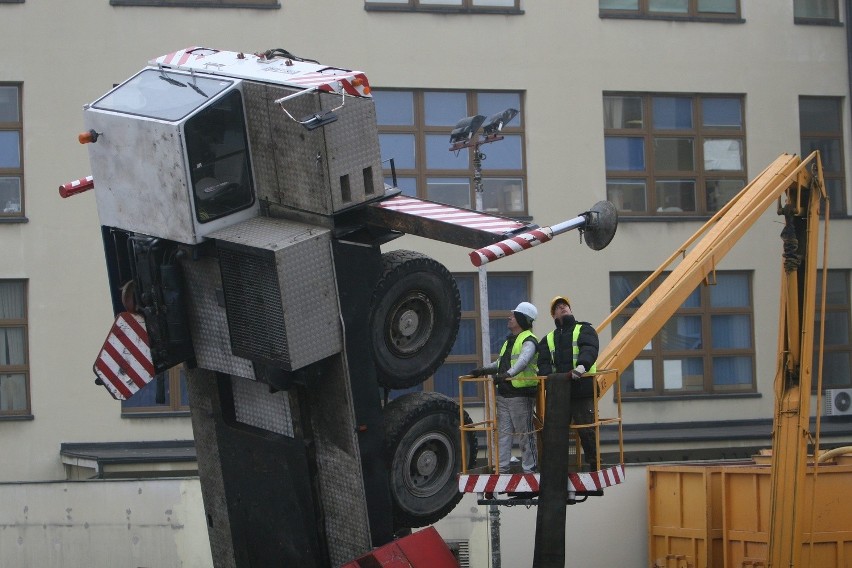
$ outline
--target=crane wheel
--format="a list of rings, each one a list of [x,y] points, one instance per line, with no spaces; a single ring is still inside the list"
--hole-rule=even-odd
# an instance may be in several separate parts
[[[389,471],[393,507],[394,531],[425,526],[436,522],[452,511],[464,495],[458,490],[457,475],[462,470],[458,402],[437,392],[414,392],[402,396],[388,403],[384,409],[386,433],[385,442],[385,455]],[[466,458],[470,467],[476,461],[477,443],[473,432],[466,432],[467,439]],[[472,423],[465,411],[465,423]]]
[[[442,264],[418,252],[402,250],[382,254],[382,275],[374,291],[370,311],[370,329],[373,357],[379,384],[390,389],[404,389],[418,385],[435,372],[450,351],[457,335],[461,311],[460,297],[454,278]]]

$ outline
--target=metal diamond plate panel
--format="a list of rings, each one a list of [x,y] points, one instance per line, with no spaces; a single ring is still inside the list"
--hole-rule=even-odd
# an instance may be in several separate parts
[[[190,327],[197,364],[200,368],[213,370],[242,377],[254,378],[254,370],[251,361],[233,355],[225,308],[219,305],[216,292],[222,288],[221,278],[217,260],[212,258],[202,258],[196,261],[186,260],[182,263],[189,303],[187,312],[190,318]]]
[[[295,370],[342,351],[342,336],[331,252],[330,231],[310,225],[284,220],[259,217],[214,233],[220,253],[220,261],[234,352],[245,357],[270,363],[286,370]]]
[[[293,437],[294,433],[288,395],[286,391],[271,392],[266,384],[231,376],[232,388],[236,421],[290,437]]]
[[[256,192],[258,199],[279,203],[277,174],[274,156],[274,147],[271,126],[272,117],[269,112],[276,111],[275,105],[270,105],[274,97],[268,94],[268,86],[247,81],[243,84],[244,100],[252,163],[255,180]],[[276,114],[280,114],[279,108]]]

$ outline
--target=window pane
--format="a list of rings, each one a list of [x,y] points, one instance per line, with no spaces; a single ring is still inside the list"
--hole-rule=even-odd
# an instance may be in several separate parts
[[[27,409],[27,399],[26,378],[24,374],[0,374],[0,411],[19,411]]]
[[[686,350],[702,349],[702,339],[701,316],[679,316],[675,315],[665,324],[659,334],[662,349],[679,351]]]
[[[414,125],[414,120],[413,93],[405,91],[373,91],[372,95],[375,103],[377,123],[381,125]]]
[[[619,211],[644,211],[646,208],[646,188],[644,180],[626,180],[608,180],[607,185],[607,199],[613,203]]]
[[[655,169],[659,171],[693,171],[695,167],[693,140],[692,138],[654,138],[655,150]]]
[[[482,147],[488,158],[482,162],[482,170],[504,169],[519,170],[523,168],[521,143],[521,137],[517,135],[504,135],[504,139],[487,145]]]
[[[446,204],[467,208],[471,208],[471,201],[470,180],[466,178],[428,178],[426,190],[427,192],[426,198],[431,200]]]
[[[5,213],[16,213],[21,211],[21,185],[20,178],[16,177],[0,177],[0,212]]]
[[[610,301],[612,310],[618,306],[640,286],[647,276],[646,274],[633,273],[629,274],[610,274]],[[647,300],[650,295],[650,290],[647,288],[630,302],[628,308],[638,308]]]
[[[122,402],[122,408],[136,408],[153,407],[167,405],[170,400],[170,387],[169,383],[168,372],[164,372],[159,374],[150,382],[138,391],[130,398]],[[158,388],[162,389],[160,393],[164,396],[163,402],[157,403],[157,392]]]
[[[832,217],[840,216],[844,215],[846,210],[844,200],[845,202],[845,194],[841,180],[837,179],[825,180],[825,185],[829,200],[830,212]]]
[[[13,281],[0,281],[0,319],[19,320],[24,318],[24,311],[25,291],[23,282]]]
[[[473,0],[473,6],[503,7],[515,7],[515,0]]]
[[[424,95],[425,123],[431,126],[448,126],[446,139],[449,140],[449,134],[453,127],[461,120],[471,115],[467,109],[467,101],[466,94],[462,92],[438,92],[426,91]]]
[[[703,12],[736,14],[737,4],[736,0],[698,0],[698,11]]]
[[[822,132],[828,134],[841,134],[841,114],[839,102],[835,99],[831,98],[814,98],[802,97],[799,101],[800,131],[804,132]]]
[[[849,380],[852,375],[852,368],[850,368],[850,356],[848,352],[841,352],[839,353],[825,353],[823,365],[823,388],[845,388],[852,387],[852,381]]]
[[[416,197],[417,195],[416,178],[397,176],[397,187],[402,190],[402,194],[407,196]],[[389,176],[384,179],[385,183],[392,186],[393,184],[393,178]]]
[[[714,357],[712,363],[714,388],[721,391],[728,390],[740,390],[751,387],[753,383],[753,370],[752,359],[749,357]]]
[[[605,128],[623,129],[626,128],[644,128],[644,123],[642,99],[638,97],[605,96],[603,107]]]
[[[716,277],[716,285],[709,287],[710,293],[710,302],[712,307],[717,308],[738,307],[747,308],[751,306],[750,290],[749,283],[749,275],[740,273],[726,273],[717,272]]]
[[[472,276],[455,276],[456,284],[459,291],[461,302],[461,311],[473,311],[475,308],[475,298],[478,293],[478,277]]]
[[[394,164],[397,169],[413,169],[415,166],[415,139],[413,134],[380,134],[379,138],[381,150],[381,158],[383,162],[394,158]]]
[[[829,305],[848,305],[850,301],[848,287],[847,272],[843,271],[829,271],[826,286],[826,303]],[[822,272],[817,272],[818,284],[822,283]],[[817,286],[817,299],[821,298],[821,285]]]
[[[688,0],[649,0],[649,11],[654,12],[681,13],[688,13]]]
[[[840,346],[849,344],[849,316],[847,311],[838,311],[836,312],[827,312],[825,322],[825,339],[824,343],[826,347],[831,346]],[[819,314],[817,314],[817,320],[819,320]]]
[[[494,274],[488,273],[488,298],[489,310],[493,311],[500,310],[511,311],[522,301],[529,301],[528,280],[525,275],[519,275]],[[503,323],[505,326],[505,319]]]
[[[6,168],[17,169],[21,167],[20,146],[20,132],[16,131],[0,131],[0,168]]]
[[[842,152],[840,139],[826,138],[802,138],[802,153],[804,157],[816,150],[820,151],[820,157],[822,162],[824,173],[838,173],[842,171]]]
[[[472,362],[467,363],[446,363],[440,367],[434,376],[434,383],[435,391],[439,392],[453,398],[457,398],[459,393],[458,385],[459,387],[458,377],[467,374],[478,365]],[[465,384],[465,397],[475,397],[477,393],[476,390],[476,383],[469,382]]]
[[[492,361],[496,361],[498,358],[500,349],[508,334],[507,324],[508,318],[506,317],[502,317],[500,318],[489,318],[490,349]]]
[[[605,139],[605,160],[607,170],[618,171],[641,171],[645,169],[644,145],[644,139],[636,137],[623,137],[607,136]]]
[[[599,0],[599,6],[601,10],[638,10],[638,6],[639,0]]]
[[[655,129],[666,130],[689,129],[693,128],[692,115],[692,99],[683,97],[653,97],[653,125]]]
[[[468,149],[463,149],[460,151],[449,151],[449,131],[446,135],[432,135],[430,134],[425,136],[426,148],[426,156],[427,168],[432,169],[459,169],[466,170],[470,168]]]
[[[26,364],[26,355],[25,330],[21,327],[12,327],[8,328],[0,328],[0,366],[18,366]]]
[[[478,114],[484,115],[487,118],[496,113],[502,112],[507,109],[521,110],[520,93],[494,93],[485,92],[476,94],[477,102]],[[517,127],[522,126],[522,117],[519,112],[509,123],[503,125],[505,127]],[[506,0],[506,6],[514,6],[514,0]]]
[[[749,316],[745,315],[715,315],[711,317],[712,341],[714,349],[746,349],[752,347],[751,328],[751,320]]]
[[[19,123],[20,119],[18,95],[19,87],[11,86],[0,86],[0,123]]]
[[[707,171],[739,171],[743,170],[742,150],[742,141],[738,139],[705,139],[703,147],[704,157],[704,169]]]
[[[704,385],[703,358],[691,358],[663,359],[663,388],[667,391],[675,390],[692,391],[704,391]]]
[[[707,180],[705,189],[707,201],[706,205],[708,212],[716,212],[726,205],[736,194],[740,192],[745,185],[745,182],[741,180]]]
[[[742,126],[741,100],[737,98],[702,98],[703,120],[703,125],[709,127],[732,128],[740,129]]]
[[[692,292],[689,297],[685,300],[681,306],[682,309],[689,308],[701,308],[701,296],[700,289],[698,288]]]
[[[475,354],[477,350],[476,341],[476,320],[470,319],[461,319],[457,337],[449,355],[468,355]]]
[[[833,20],[837,20],[837,0],[794,0],[794,17],[801,18],[828,19]]]
[[[695,211],[695,182],[691,180],[667,180],[665,181],[658,181],[656,185],[656,196],[658,205],[657,212],[691,212]]]
[[[483,209],[487,212],[521,213],[525,210],[523,180],[518,178],[485,178],[483,181]]]
[[[462,0],[419,0],[419,5],[445,5],[462,6]]]

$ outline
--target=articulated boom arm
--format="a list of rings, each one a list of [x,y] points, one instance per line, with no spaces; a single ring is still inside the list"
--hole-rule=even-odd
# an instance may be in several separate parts
[[[678,249],[597,327],[599,333],[679,256],[686,256],[601,351],[597,363],[598,369],[615,369],[622,373],[702,281],[707,281],[722,259],[768,208],[793,186],[801,186],[810,175],[806,167],[819,155],[815,152],[802,162],[796,155],[784,154],[780,156]],[[597,376],[599,399],[615,384],[616,374],[610,373]]]

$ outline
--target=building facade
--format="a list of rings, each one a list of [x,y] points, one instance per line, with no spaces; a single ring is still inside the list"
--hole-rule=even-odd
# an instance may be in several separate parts
[[[482,208],[547,226],[569,219],[603,199],[617,206],[621,220],[613,243],[597,253],[580,243],[575,232],[488,266],[489,351],[497,353],[510,311],[519,301],[533,301],[540,314],[533,330],[541,336],[550,330],[549,299],[567,294],[579,319],[597,324],[739,190],[782,153],[821,152],[830,201],[831,245],[828,255],[823,390],[852,388],[850,321],[852,258],[850,163],[848,2],[837,0],[604,0],[566,3],[549,0],[356,0],[319,2],[303,0],[91,0],[70,3],[0,0],[0,314],[0,482],[39,481],[104,475],[104,451],[118,447],[135,454],[120,476],[167,469],[192,470],[183,454],[169,461],[169,444],[193,438],[179,369],[171,370],[155,388],[122,405],[93,383],[92,364],[113,319],[97,214],[92,192],[61,200],[56,186],[89,174],[87,151],[74,139],[82,127],[82,108],[143,67],[151,58],[193,45],[247,52],[278,48],[331,65],[365,71],[373,85],[383,159],[394,159],[385,172],[405,193],[465,207],[477,206],[471,154],[448,151],[449,133],[460,118],[517,109],[498,143],[484,145]],[[781,245],[778,217],[769,210],[717,268],[714,286],[698,288],[621,379],[628,450],[653,456],[699,456],[690,450],[769,445],[776,361]],[[463,323],[448,362],[422,387],[458,396],[457,376],[483,363],[478,278],[465,249],[407,235],[388,247],[417,249],[441,261],[456,277],[462,297]],[[852,436],[852,415],[840,408],[826,433],[847,443]],[[151,466],[151,445],[158,446],[161,467]],[[601,330],[603,344],[616,330]]]

